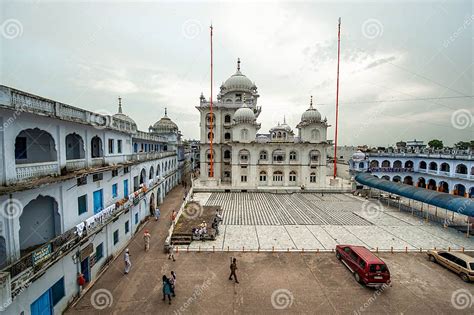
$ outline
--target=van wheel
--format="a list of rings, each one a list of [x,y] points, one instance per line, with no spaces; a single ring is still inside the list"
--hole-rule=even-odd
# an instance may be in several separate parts
[[[354,276],[355,280],[359,283],[361,283],[361,280],[359,274],[356,272],[354,272]]]
[[[428,259],[430,260],[428,261],[435,262],[436,262],[436,260],[434,256],[433,255],[429,255]]]
[[[341,260],[341,256],[339,252],[336,252],[336,258],[339,260]]]
[[[467,274],[463,273],[460,274],[461,279],[465,282],[470,282],[469,277],[468,278]]]

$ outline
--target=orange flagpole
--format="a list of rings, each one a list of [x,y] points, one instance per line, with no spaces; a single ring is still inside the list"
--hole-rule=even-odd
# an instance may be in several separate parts
[[[210,29],[210,47],[211,57],[210,61],[211,71],[210,78],[211,76],[211,82],[210,103],[210,170],[209,177],[214,177],[214,166],[213,145],[213,112],[213,27],[211,24]]]
[[[340,54],[340,36],[341,22],[341,18],[339,18],[338,29],[338,51],[337,72],[337,78],[336,99],[336,116],[335,131],[335,135],[334,156],[334,172],[333,176],[335,180],[336,177],[337,171],[337,150],[338,130],[338,107],[339,87],[339,74]]]

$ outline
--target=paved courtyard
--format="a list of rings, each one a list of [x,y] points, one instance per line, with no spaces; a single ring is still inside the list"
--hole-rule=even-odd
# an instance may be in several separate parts
[[[431,223],[405,212],[401,212],[398,208],[386,206],[377,201],[369,201],[347,194],[298,193],[288,194],[256,193],[242,193],[195,193],[194,200],[208,206],[221,206],[223,210],[223,223],[220,228],[220,234],[215,241],[193,242],[188,248],[206,250],[258,250],[331,250],[338,244],[352,244],[363,245],[371,249],[404,251],[405,250],[413,251],[421,249],[444,248],[474,250],[474,238],[466,238],[464,234],[450,228],[445,229],[439,223]]]

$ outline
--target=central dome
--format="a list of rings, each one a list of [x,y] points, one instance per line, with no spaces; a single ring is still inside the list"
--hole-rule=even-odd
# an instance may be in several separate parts
[[[240,59],[238,59],[238,64],[236,73],[234,74],[223,83],[222,88],[226,90],[226,92],[230,91],[231,90],[246,91],[250,91],[256,88],[255,84],[240,71]]]

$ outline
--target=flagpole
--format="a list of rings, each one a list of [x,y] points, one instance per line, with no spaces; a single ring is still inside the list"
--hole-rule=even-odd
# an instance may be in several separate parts
[[[336,113],[335,134],[334,155],[334,172],[333,176],[335,180],[336,177],[337,171],[337,153],[338,131],[338,109],[339,87],[339,76],[340,54],[340,36],[341,22],[341,18],[339,18],[338,29],[338,50],[337,71],[337,77],[336,98]]]
[[[210,68],[211,66],[210,72],[211,70],[210,77],[211,84],[210,91],[211,89],[210,96],[210,168],[209,177],[214,177],[214,165],[213,144],[213,90],[213,27],[211,23],[210,30]]]

